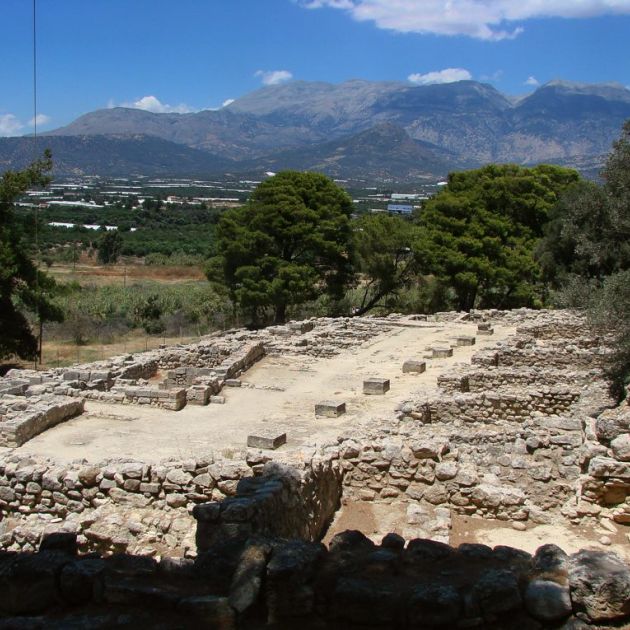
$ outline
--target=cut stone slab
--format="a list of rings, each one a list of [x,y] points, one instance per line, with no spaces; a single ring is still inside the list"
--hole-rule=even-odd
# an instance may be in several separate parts
[[[329,401],[323,401],[315,405],[315,416],[334,417],[338,417],[341,415],[346,413],[346,402],[333,401],[327,400]]]
[[[447,358],[453,356],[453,349],[449,347],[432,347],[432,358]]]
[[[477,339],[473,336],[463,335],[461,336],[457,336],[456,339],[456,345],[459,346],[471,346],[475,345]]]
[[[421,360],[413,359],[407,359],[403,364],[402,369],[403,373],[416,373],[420,374],[426,371],[426,362]]]
[[[477,334],[480,335],[492,335],[494,334],[494,330],[490,323],[479,323],[478,326]]]
[[[287,439],[286,433],[275,429],[267,429],[247,436],[247,446],[253,448],[265,449],[270,450],[274,450],[286,443]]]
[[[484,330],[488,330],[492,328],[491,324],[488,322],[480,322],[482,323],[478,323],[478,331]]]
[[[363,381],[363,393],[369,395],[382,395],[390,390],[390,380],[382,378],[369,378]]]

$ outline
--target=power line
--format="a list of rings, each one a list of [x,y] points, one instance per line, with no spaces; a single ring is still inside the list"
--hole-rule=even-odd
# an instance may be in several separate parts
[[[33,0],[32,5],[32,34],[33,48],[32,52],[33,56],[33,126],[34,130],[33,141],[33,161],[38,160],[37,123],[37,34],[37,0]],[[42,346],[43,324],[41,316],[41,309],[40,302],[41,298],[39,282],[39,261],[40,257],[39,238],[39,204],[36,204],[35,213],[35,249],[36,259],[35,263],[36,269],[35,280],[36,302],[36,311],[39,329],[37,355],[39,363],[42,364]]]

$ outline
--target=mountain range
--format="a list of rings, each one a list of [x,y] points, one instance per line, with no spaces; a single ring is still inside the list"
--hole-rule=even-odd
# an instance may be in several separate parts
[[[591,85],[555,80],[520,98],[507,97],[489,85],[471,81],[419,86],[402,83],[355,80],[339,84],[298,81],[262,88],[217,111],[208,110],[186,114],[159,114],[131,108],[102,109],[83,115],[67,126],[48,132],[39,142],[52,148],[57,174],[142,175],[212,175],[224,173],[260,173],[290,168],[321,171],[338,178],[374,180],[416,180],[440,177],[455,169],[478,166],[490,162],[513,162],[524,164],[551,162],[575,167],[590,176],[597,172],[626,119],[630,118],[630,91],[618,83]],[[27,138],[0,139],[0,169],[21,167],[33,141]]]

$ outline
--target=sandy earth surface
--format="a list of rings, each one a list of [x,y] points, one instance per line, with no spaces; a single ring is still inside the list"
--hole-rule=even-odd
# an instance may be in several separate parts
[[[455,362],[469,362],[473,353],[513,334],[513,328],[495,326],[495,336],[477,338],[477,346],[455,348],[453,358],[427,360],[427,370],[423,375],[402,374],[402,363],[409,358],[421,358],[427,354],[427,347],[449,345],[457,335],[475,335],[475,324],[430,324],[419,322],[412,326],[396,328],[330,359],[319,359],[307,356],[268,356],[261,361],[240,378],[247,387],[223,389],[227,404],[214,404],[204,407],[189,405],[177,412],[148,407],[115,405],[87,401],[85,414],[46,431],[19,448],[16,452],[52,456],[61,462],[84,458],[94,463],[108,458],[125,457],[154,462],[169,457],[183,458],[217,452],[228,455],[245,447],[248,434],[269,426],[286,431],[288,443],[279,450],[295,449],[311,442],[334,440],[339,433],[348,429],[356,422],[393,416],[395,406],[417,391],[435,389],[437,376],[451,368]],[[315,418],[314,403],[330,399],[347,402],[347,413],[339,418]],[[385,396],[367,396],[362,393],[363,379],[370,377],[390,378],[392,388]]]
[[[567,520],[559,524],[545,525],[528,524],[526,531],[517,531],[507,522],[458,515],[451,511],[452,527],[449,540],[451,545],[457,546],[463,543],[481,543],[489,546],[506,545],[522,549],[531,553],[544,544],[554,543],[570,554],[585,548],[604,551],[614,551],[630,562],[630,527],[619,525],[607,520],[608,526],[571,525]],[[405,529],[414,527],[406,525],[406,502],[382,503],[354,502],[343,506],[337,513],[323,540],[327,545],[334,535],[349,529],[361,531],[376,543],[380,543],[384,535],[390,532],[405,536]],[[611,545],[603,545],[598,541],[604,535],[610,539]]]

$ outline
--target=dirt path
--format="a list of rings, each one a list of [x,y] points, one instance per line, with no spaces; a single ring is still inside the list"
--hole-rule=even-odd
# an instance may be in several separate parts
[[[18,449],[22,453],[35,453],[50,456],[62,461],[84,458],[95,462],[109,458],[123,457],[154,461],[170,457],[182,458],[219,451],[227,455],[245,447],[247,435],[271,424],[287,432],[288,442],[283,451],[300,447],[310,443],[332,440],[358,422],[368,422],[372,419],[393,417],[395,407],[419,390],[435,390],[437,376],[459,362],[469,362],[472,354],[481,348],[490,346],[514,333],[513,328],[497,327],[493,337],[477,337],[477,346],[455,348],[453,358],[427,360],[427,372],[421,375],[403,374],[401,369],[404,359],[424,357],[427,346],[450,344],[456,335],[474,335],[476,328],[473,324],[418,324],[414,326],[396,328],[331,359],[317,359],[306,356],[268,356],[241,377],[245,387],[224,389],[226,405],[213,404],[206,407],[188,406],[178,412],[135,406],[126,406],[87,402],[87,413],[45,432]],[[347,414],[336,419],[314,418],[315,402],[336,398],[347,403]],[[362,381],[369,377],[390,378],[391,391],[383,396],[367,396],[362,393]]]

